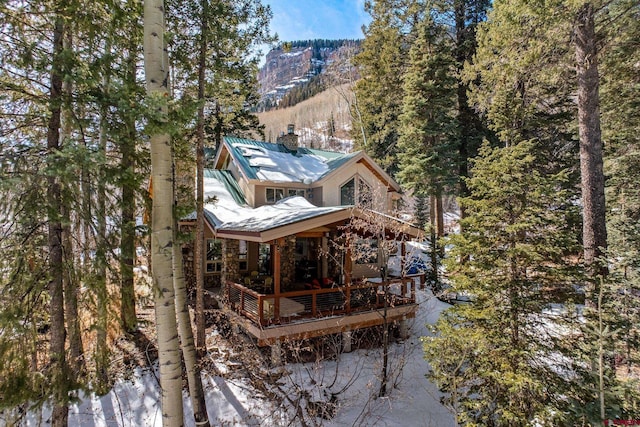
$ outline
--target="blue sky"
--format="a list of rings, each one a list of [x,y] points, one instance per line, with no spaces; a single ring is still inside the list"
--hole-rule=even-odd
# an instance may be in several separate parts
[[[271,30],[279,35],[279,41],[286,41],[316,39],[339,39],[343,38],[354,39],[364,38],[361,28],[363,24],[369,23],[370,17],[364,10],[364,0],[263,0],[263,4],[270,4],[273,14],[271,25]]]

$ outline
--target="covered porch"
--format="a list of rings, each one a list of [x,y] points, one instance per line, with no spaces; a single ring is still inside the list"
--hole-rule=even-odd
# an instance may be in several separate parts
[[[331,214],[279,227],[251,231],[228,227],[216,229],[216,236],[221,242],[222,265],[221,270],[221,284],[224,303],[236,316],[235,322],[256,338],[259,345],[272,345],[280,341],[303,339],[380,325],[384,322],[401,322],[413,316],[416,308],[416,286],[424,283],[424,275],[409,277],[403,273],[406,253],[405,242],[420,235],[420,231],[407,225],[401,234],[394,234],[396,250],[391,254],[383,255],[376,239],[366,232],[346,243],[343,231],[354,213],[342,210]],[[355,256],[352,252],[358,245],[365,245],[371,254]],[[248,241],[246,257],[238,256],[243,241]],[[392,272],[388,267],[389,261],[395,261],[396,268]]]

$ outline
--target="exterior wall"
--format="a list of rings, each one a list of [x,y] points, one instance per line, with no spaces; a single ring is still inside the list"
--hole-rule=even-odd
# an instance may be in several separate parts
[[[267,186],[261,185],[256,185],[253,187],[254,195],[254,203],[252,206],[255,208],[262,206],[266,204],[266,190]],[[275,185],[272,187],[276,187]]]
[[[324,191],[323,187],[317,187],[312,189],[311,194],[313,196],[308,199],[311,203],[318,207],[321,207],[328,206],[323,203],[323,197]]]
[[[386,185],[379,180],[371,171],[371,170],[361,163],[358,163],[353,167],[343,170],[339,173],[329,178],[323,185],[322,202],[322,206],[336,206],[340,205],[340,187],[352,178],[357,175],[369,184],[375,194],[373,198],[374,202],[374,209],[383,212],[389,212],[391,207],[389,203],[389,198]]]

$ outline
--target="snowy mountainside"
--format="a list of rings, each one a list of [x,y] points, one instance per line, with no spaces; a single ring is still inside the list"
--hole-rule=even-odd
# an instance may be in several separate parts
[[[295,124],[295,133],[299,135],[299,145],[310,148],[325,149],[342,152],[351,152],[353,148],[353,141],[351,135],[351,126],[350,105],[353,95],[349,84],[329,88],[311,98],[291,107],[257,113],[260,123],[265,125],[265,139],[269,142],[276,142],[277,137],[287,130],[289,124]]]
[[[333,84],[325,79],[319,79],[335,63],[339,63],[354,55],[359,48],[359,40],[305,40],[303,41],[285,42],[267,53],[265,63],[260,69],[258,74],[259,92],[261,99],[259,110],[267,111],[278,106],[286,95],[295,89],[299,91],[294,100],[289,100],[286,105],[292,105],[310,97]]]

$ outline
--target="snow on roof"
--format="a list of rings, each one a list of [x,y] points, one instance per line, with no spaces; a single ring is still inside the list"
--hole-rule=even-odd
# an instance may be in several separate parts
[[[330,213],[347,209],[351,206],[323,207],[316,207],[302,197],[294,196],[280,200],[273,205],[266,205],[253,209],[251,218],[236,219],[236,221],[223,223],[218,229],[221,230],[252,232],[261,232]]]
[[[240,231],[263,231],[333,212],[350,208],[345,206],[318,208],[302,197],[290,197],[279,201],[273,205],[267,205],[256,208],[252,208],[245,204],[239,204],[225,183],[216,174],[205,173],[204,180],[204,192],[205,200],[215,197],[215,201],[205,204],[205,215],[216,229]]]
[[[225,140],[234,152],[234,157],[239,163],[249,179],[257,179],[275,182],[304,182],[309,179],[315,182],[359,153],[344,154],[326,151],[309,149],[301,147],[295,152],[290,151],[280,144],[269,143],[225,136]]]

